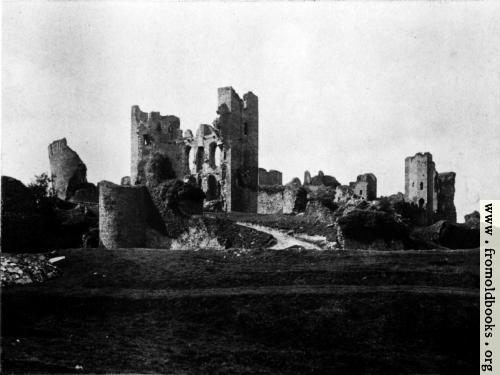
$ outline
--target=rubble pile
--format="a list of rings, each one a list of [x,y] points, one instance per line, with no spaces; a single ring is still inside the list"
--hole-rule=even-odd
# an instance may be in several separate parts
[[[20,284],[40,283],[58,276],[61,274],[60,270],[52,264],[49,258],[44,255],[38,254],[8,254],[0,255],[0,285],[2,286]]]

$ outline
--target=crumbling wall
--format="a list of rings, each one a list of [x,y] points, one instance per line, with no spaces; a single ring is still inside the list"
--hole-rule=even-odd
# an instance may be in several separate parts
[[[304,187],[300,186],[300,180],[296,181],[292,180],[292,182],[286,185],[283,194],[283,213],[288,214],[304,212],[306,208],[307,202],[307,192]]]
[[[336,187],[335,200],[335,202],[342,203],[344,203],[348,201],[354,194],[354,189],[347,185],[340,185]]]
[[[447,220],[452,223],[456,223],[456,209],[454,204],[455,186],[455,180],[456,174],[453,172],[448,172],[446,173],[439,173],[437,177],[438,184],[437,195],[437,215],[439,219],[443,220]]]
[[[258,190],[258,138],[259,134],[258,111],[258,97],[251,92],[244,94],[242,100],[232,87],[218,88],[218,96],[219,106],[217,112],[219,116],[213,124],[219,130],[225,146],[226,169],[225,174],[226,186],[226,210],[230,211],[251,212],[257,212]]]
[[[258,208],[257,213],[262,214],[272,214],[283,213],[284,196],[285,187],[277,185],[265,185],[263,186],[259,186],[258,201]]]
[[[259,185],[282,185],[282,174],[280,171],[274,170],[269,170],[269,173],[266,169],[262,168],[259,168]]]
[[[219,104],[217,112],[218,116],[212,125],[201,124],[195,136],[188,130],[182,135],[178,118],[174,116],[161,116],[158,112],[144,113],[136,106],[132,106],[132,154],[131,185],[147,183],[147,164],[153,154],[160,154],[168,159],[174,178],[195,183],[205,192],[207,201],[213,201],[228,211],[257,212],[258,178],[258,98],[251,92],[246,93],[242,100],[231,86],[218,89]],[[277,180],[279,171],[271,171]]]
[[[165,228],[156,208],[153,204],[146,186],[120,186],[107,181],[99,182],[99,227],[100,239],[105,248],[115,248],[148,247],[147,230],[154,230],[160,233],[165,233]]]
[[[328,175],[326,175],[320,170],[317,175],[311,178],[310,181],[310,185],[315,186],[322,186],[322,185],[331,187],[335,188],[340,185],[340,184],[335,177]],[[305,176],[305,180],[308,176],[308,171],[306,171]],[[304,187],[305,186],[309,184],[304,183]]]
[[[156,153],[164,155],[169,161],[176,177],[182,179],[184,175],[189,174],[186,157],[186,146],[183,141],[182,131],[180,129],[180,121],[178,117],[170,115],[163,116],[158,112],[145,113],[140,110],[139,106],[133,106],[131,112],[131,182],[133,185],[145,183],[145,165],[150,156]]]
[[[366,200],[375,200],[377,196],[377,180],[374,174],[370,173],[365,173],[367,174],[358,175],[356,181],[356,182],[350,184],[350,186],[353,186],[353,191],[355,195]]]
[[[201,123],[195,136],[187,132],[185,134],[185,141],[189,146],[189,168],[191,172],[191,180],[199,185],[206,195],[206,200],[221,202],[216,205],[223,205],[227,198],[229,185],[227,185],[227,168],[228,160],[225,145],[218,129],[213,126]]]
[[[478,211],[473,211],[473,212],[464,216],[465,225],[469,227],[471,229],[479,229],[480,227],[480,215]]]
[[[48,147],[49,159],[51,171],[52,185],[57,197],[63,200],[66,200],[73,196],[75,191],[87,183],[86,174],[87,168],[76,152],[71,149],[67,144],[66,138],[65,138],[52,142]]]

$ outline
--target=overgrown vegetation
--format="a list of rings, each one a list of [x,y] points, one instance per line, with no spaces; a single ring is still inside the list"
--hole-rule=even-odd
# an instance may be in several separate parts
[[[52,185],[52,180],[45,171],[39,175],[35,175],[34,180],[26,186],[27,187],[39,205],[47,198],[51,198],[55,196],[55,193],[52,188],[51,183]]]

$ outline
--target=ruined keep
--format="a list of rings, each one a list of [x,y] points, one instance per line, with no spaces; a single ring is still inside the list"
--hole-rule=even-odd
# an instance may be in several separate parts
[[[421,212],[421,216],[417,219],[419,225],[428,225],[440,219],[445,219],[455,223],[456,221],[456,210],[454,205],[455,181],[455,172],[437,173],[431,154],[427,152],[425,153],[418,153],[414,156],[405,158],[405,199],[409,202],[417,205]]]
[[[175,116],[163,116],[157,112],[145,113],[137,106],[132,106],[131,133],[132,157],[131,162],[131,185],[146,184],[146,166],[149,159],[155,154],[160,154],[168,158],[170,178],[182,179],[199,185],[205,193],[207,201],[220,200],[226,211],[257,212],[258,177],[258,140],[259,132],[258,109],[258,97],[251,92],[245,93],[241,99],[232,87],[218,88],[218,116],[211,125],[205,124],[200,125],[195,135],[189,130],[182,132],[179,119]]]

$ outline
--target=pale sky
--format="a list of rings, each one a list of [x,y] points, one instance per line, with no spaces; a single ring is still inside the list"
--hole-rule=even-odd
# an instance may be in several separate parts
[[[419,152],[432,152],[438,172],[455,171],[457,175],[455,202],[460,222],[465,214],[479,208],[479,198],[500,200],[500,2],[417,2],[246,3],[72,2],[3,2],[2,33],[2,173],[29,182],[34,175],[49,170],[47,147],[52,140],[64,137],[87,165],[89,182],[107,179],[118,183],[121,177],[130,174],[130,107],[137,103],[144,112],[156,111],[181,117],[181,128],[196,130],[200,123],[211,123],[216,116],[218,86],[232,86],[240,95],[251,90],[259,97],[260,123],[260,167],[282,170],[285,183],[309,169],[313,175],[320,169],[346,184],[367,171],[377,175],[379,196],[404,191],[404,158]]]

